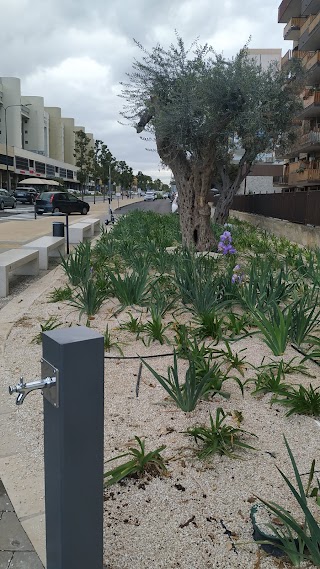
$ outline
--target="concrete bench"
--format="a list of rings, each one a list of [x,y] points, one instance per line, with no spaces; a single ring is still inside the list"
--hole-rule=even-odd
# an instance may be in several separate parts
[[[72,244],[77,244],[84,241],[85,238],[90,238],[92,235],[92,224],[86,221],[82,221],[84,222],[80,222],[70,225],[69,228],[69,243]]]
[[[13,249],[0,253],[0,297],[6,297],[9,293],[9,274],[12,273],[22,275],[39,275],[39,250],[20,248],[18,249]]]
[[[100,232],[100,227],[101,223],[99,219],[95,218],[90,218],[90,217],[85,220],[78,222],[81,223],[90,223],[91,225],[91,237],[92,237]]]
[[[44,236],[33,241],[23,245],[24,248],[35,249],[39,251],[39,268],[44,270],[48,270],[48,263],[49,257],[60,257],[60,255],[65,256],[65,238],[63,237]]]

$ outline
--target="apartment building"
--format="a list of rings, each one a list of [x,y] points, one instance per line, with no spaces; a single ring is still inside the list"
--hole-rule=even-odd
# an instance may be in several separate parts
[[[75,144],[75,131],[80,130],[86,131],[83,126],[76,126],[73,118],[63,118],[59,107],[46,107],[42,96],[22,96],[20,78],[8,77],[0,77],[0,187],[14,188],[20,180],[29,176],[49,179],[56,177],[62,178],[70,187],[77,187],[77,171],[74,154]],[[90,139],[94,145],[93,135],[89,133]]]
[[[286,52],[280,65],[285,66],[293,58],[300,59],[305,73],[305,87],[301,93],[302,107],[295,120],[297,131],[297,140],[285,156],[285,164],[283,174],[280,178],[275,178],[274,183],[285,191],[291,191],[320,190],[320,184],[320,0],[282,0],[278,10],[278,22],[285,24],[284,31],[284,39],[292,41],[292,48]]]
[[[244,180],[239,189],[238,194],[259,193],[274,193],[275,189],[273,183],[274,177],[278,178],[282,175],[283,161],[277,159],[274,152],[269,152],[259,155],[248,177]],[[280,69],[281,62],[282,50],[277,48],[269,49],[264,49],[259,48],[255,49],[248,49],[248,57],[254,60],[263,69],[267,69],[272,63],[276,63]],[[239,148],[235,154],[234,161],[238,163],[243,153],[243,149]]]

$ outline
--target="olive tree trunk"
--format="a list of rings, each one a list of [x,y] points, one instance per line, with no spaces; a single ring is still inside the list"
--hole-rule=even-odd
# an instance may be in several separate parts
[[[237,174],[233,182],[231,182],[230,178],[224,167],[220,167],[220,175],[222,183],[220,191],[220,196],[216,205],[213,218],[214,223],[222,225],[227,222],[234,197],[237,193],[242,182],[248,174],[250,170],[252,162],[246,162],[246,155],[244,155],[240,161]]]
[[[194,249],[200,252],[209,251],[216,248],[217,243],[212,230],[211,221],[211,208],[208,203],[208,192],[210,188],[210,175],[206,172],[196,171],[187,173],[177,169],[173,169],[178,192],[178,200],[182,238],[183,245],[190,249]]]

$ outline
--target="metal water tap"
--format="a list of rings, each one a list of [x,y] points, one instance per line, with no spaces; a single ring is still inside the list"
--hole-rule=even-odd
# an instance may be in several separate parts
[[[21,405],[28,394],[32,391],[39,389],[49,388],[55,386],[57,381],[57,377],[47,377],[43,379],[39,379],[28,383],[24,382],[23,377],[20,377],[20,381],[17,385],[13,386],[9,386],[9,394],[18,393],[16,401],[16,405]]]

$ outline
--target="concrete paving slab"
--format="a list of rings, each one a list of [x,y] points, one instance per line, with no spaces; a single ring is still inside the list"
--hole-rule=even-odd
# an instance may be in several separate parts
[[[13,556],[13,553],[11,552],[6,551],[2,552],[0,550],[0,569],[9,569],[10,565],[10,562]]]
[[[32,545],[30,541],[22,527],[15,513],[13,512],[3,512],[0,522],[0,551],[32,551],[33,549]]]
[[[9,511],[13,511],[13,507],[10,500],[9,499],[3,484],[1,480],[0,481],[0,512]]]
[[[43,514],[21,522],[25,531],[32,542],[34,548],[37,554],[44,565],[46,564],[46,551],[45,520],[45,514]]]
[[[10,569],[43,569],[43,566],[38,557],[34,552],[14,552],[9,568]]]

